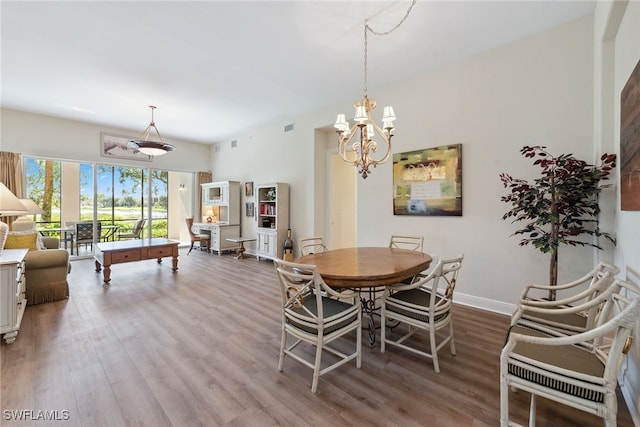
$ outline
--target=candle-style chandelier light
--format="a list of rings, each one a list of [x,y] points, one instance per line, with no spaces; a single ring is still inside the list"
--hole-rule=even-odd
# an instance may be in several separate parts
[[[367,75],[368,32],[377,35],[388,35],[403,24],[417,0],[413,0],[404,16],[397,25],[387,32],[377,32],[368,25],[368,19],[364,23],[364,55],[363,98],[354,103],[355,111],[354,119],[355,123],[351,128],[344,114],[338,114],[334,127],[337,131],[339,140],[338,149],[341,156],[344,161],[355,166],[365,180],[369,174],[369,169],[387,161],[390,155],[392,132],[394,128],[393,122],[397,119],[392,106],[385,106],[383,110],[382,128],[371,118],[371,112],[376,108],[376,102],[368,98]],[[373,140],[377,132],[384,142],[384,155],[378,159],[371,158],[371,154],[376,153],[379,147],[377,142]],[[355,135],[359,135],[359,139],[352,143],[351,142]],[[355,161],[353,156],[349,153],[355,153]]]

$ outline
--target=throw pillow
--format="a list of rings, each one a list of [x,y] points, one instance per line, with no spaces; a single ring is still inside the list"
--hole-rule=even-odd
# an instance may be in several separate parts
[[[37,250],[43,250],[47,249],[42,239],[42,235],[38,232],[37,232],[33,229],[29,230],[17,231],[10,231],[9,234],[12,235],[29,235],[35,233],[37,237],[36,244]]]
[[[37,233],[32,232],[28,234],[16,234],[10,233],[8,234],[4,249],[19,249],[23,248],[31,250],[38,250],[37,243]]]

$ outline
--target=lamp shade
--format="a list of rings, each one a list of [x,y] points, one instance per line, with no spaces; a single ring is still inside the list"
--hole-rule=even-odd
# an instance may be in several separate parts
[[[29,199],[19,199],[19,200],[27,209],[29,214],[35,215],[40,214],[44,214],[45,212],[40,206],[36,204],[33,200]]]
[[[151,121],[141,136],[137,139],[129,142],[129,146],[149,156],[159,156],[175,150],[173,145],[163,142],[162,138],[154,122],[154,111],[156,107],[150,104],[149,108],[151,109],[152,115]],[[152,132],[154,132],[156,141],[151,139]]]
[[[135,140],[130,142],[130,146],[147,155],[152,156],[159,156],[175,150],[175,146],[161,142],[150,141],[146,140]]]
[[[28,210],[20,201],[4,184],[5,183],[0,183],[0,216],[12,216],[23,215],[28,214]]]

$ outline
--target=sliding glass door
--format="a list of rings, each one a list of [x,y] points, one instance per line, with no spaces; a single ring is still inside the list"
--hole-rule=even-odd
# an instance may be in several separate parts
[[[144,220],[146,225],[139,237],[168,237],[169,221],[169,176],[179,177],[181,182],[194,174],[171,173],[167,171],[114,165],[85,163],[31,158],[25,158],[26,194],[45,210],[44,214],[36,216],[36,228],[45,234],[60,238],[62,248],[69,250],[75,256],[91,256],[96,242],[123,239],[125,234],[131,234],[137,221]],[[86,237],[90,227],[92,238]],[[82,223],[82,230],[78,229],[78,223]]]

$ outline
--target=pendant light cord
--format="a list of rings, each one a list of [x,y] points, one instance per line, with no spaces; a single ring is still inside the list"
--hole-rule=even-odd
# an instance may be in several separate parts
[[[381,32],[376,31],[368,25],[368,19],[365,20],[364,25],[364,58],[363,89],[364,97],[367,98],[368,92],[367,83],[368,71],[367,73],[368,47],[368,38],[367,33],[370,32],[374,35],[381,36],[385,36],[390,34],[400,27],[404,23],[408,17],[412,9],[416,5],[417,0],[413,0],[411,4],[408,8],[404,16],[394,27],[387,31]]]

